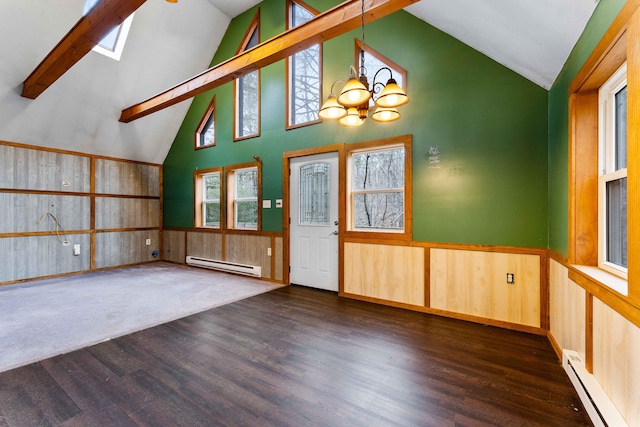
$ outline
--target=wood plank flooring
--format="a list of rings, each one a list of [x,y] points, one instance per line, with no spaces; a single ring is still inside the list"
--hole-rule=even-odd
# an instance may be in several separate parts
[[[586,413],[547,340],[537,336],[340,298],[332,293],[294,286],[289,286],[84,349],[0,374],[0,426],[415,426],[570,426],[591,425]]]

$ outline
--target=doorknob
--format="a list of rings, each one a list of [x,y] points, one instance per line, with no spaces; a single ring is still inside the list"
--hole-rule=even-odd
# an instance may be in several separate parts
[[[338,221],[336,221],[338,220],[334,221],[334,225],[337,226],[338,225]]]
[[[338,231],[337,230],[331,233],[330,234],[329,236],[336,235],[338,235]]]

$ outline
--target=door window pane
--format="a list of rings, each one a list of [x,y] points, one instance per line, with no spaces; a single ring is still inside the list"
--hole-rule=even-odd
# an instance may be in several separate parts
[[[299,187],[300,207],[300,214],[299,225],[329,225],[329,164],[327,163],[315,163],[300,167],[300,183]]]

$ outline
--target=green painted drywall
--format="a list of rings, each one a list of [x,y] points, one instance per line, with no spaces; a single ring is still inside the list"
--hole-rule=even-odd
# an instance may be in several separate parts
[[[169,227],[193,227],[193,170],[251,161],[255,154],[263,160],[263,198],[272,200],[282,197],[282,152],[340,142],[350,143],[406,134],[413,134],[413,240],[420,241],[522,246],[547,248],[547,91],[404,11],[366,25],[366,44],[408,70],[407,88],[411,102],[400,109],[402,120],[389,124],[380,124],[369,120],[360,128],[345,128],[332,121],[285,131],[285,62],[281,61],[261,70],[261,137],[233,143],[232,138],[232,83],[195,98],[164,164],[164,226]],[[359,30],[324,42],[324,94],[328,94],[331,82],[346,77],[354,54],[354,39],[359,37]],[[253,8],[232,21],[212,62],[216,65],[234,54],[254,14]],[[262,42],[285,29],[285,0],[267,0],[260,4]],[[194,132],[214,93],[217,107],[216,120],[217,146],[194,151]],[[282,231],[282,211],[273,208],[263,210],[263,231]],[[440,164],[429,164],[429,147],[439,147]],[[336,4],[328,1],[307,1],[321,12]]]
[[[601,0],[549,93],[549,210],[549,248],[565,256],[568,256],[568,91],[569,85],[625,3],[625,0]]]

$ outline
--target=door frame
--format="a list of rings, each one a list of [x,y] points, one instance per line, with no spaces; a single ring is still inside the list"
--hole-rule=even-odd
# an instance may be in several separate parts
[[[345,151],[345,147],[344,143],[327,145],[285,152],[283,154],[282,170],[283,180],[283,205],[282,209],[283,235],[283,283],[290,286],[290,169],[290,163],[292,158],[297,158],[312,155],[336,152],[338,156],[338,272],[338,294],[342,295],[344,291],[343,277],[344,265],[343,249],[346,214],[346,205],[345,194],[346,190],[345,181],[346,174]]]

